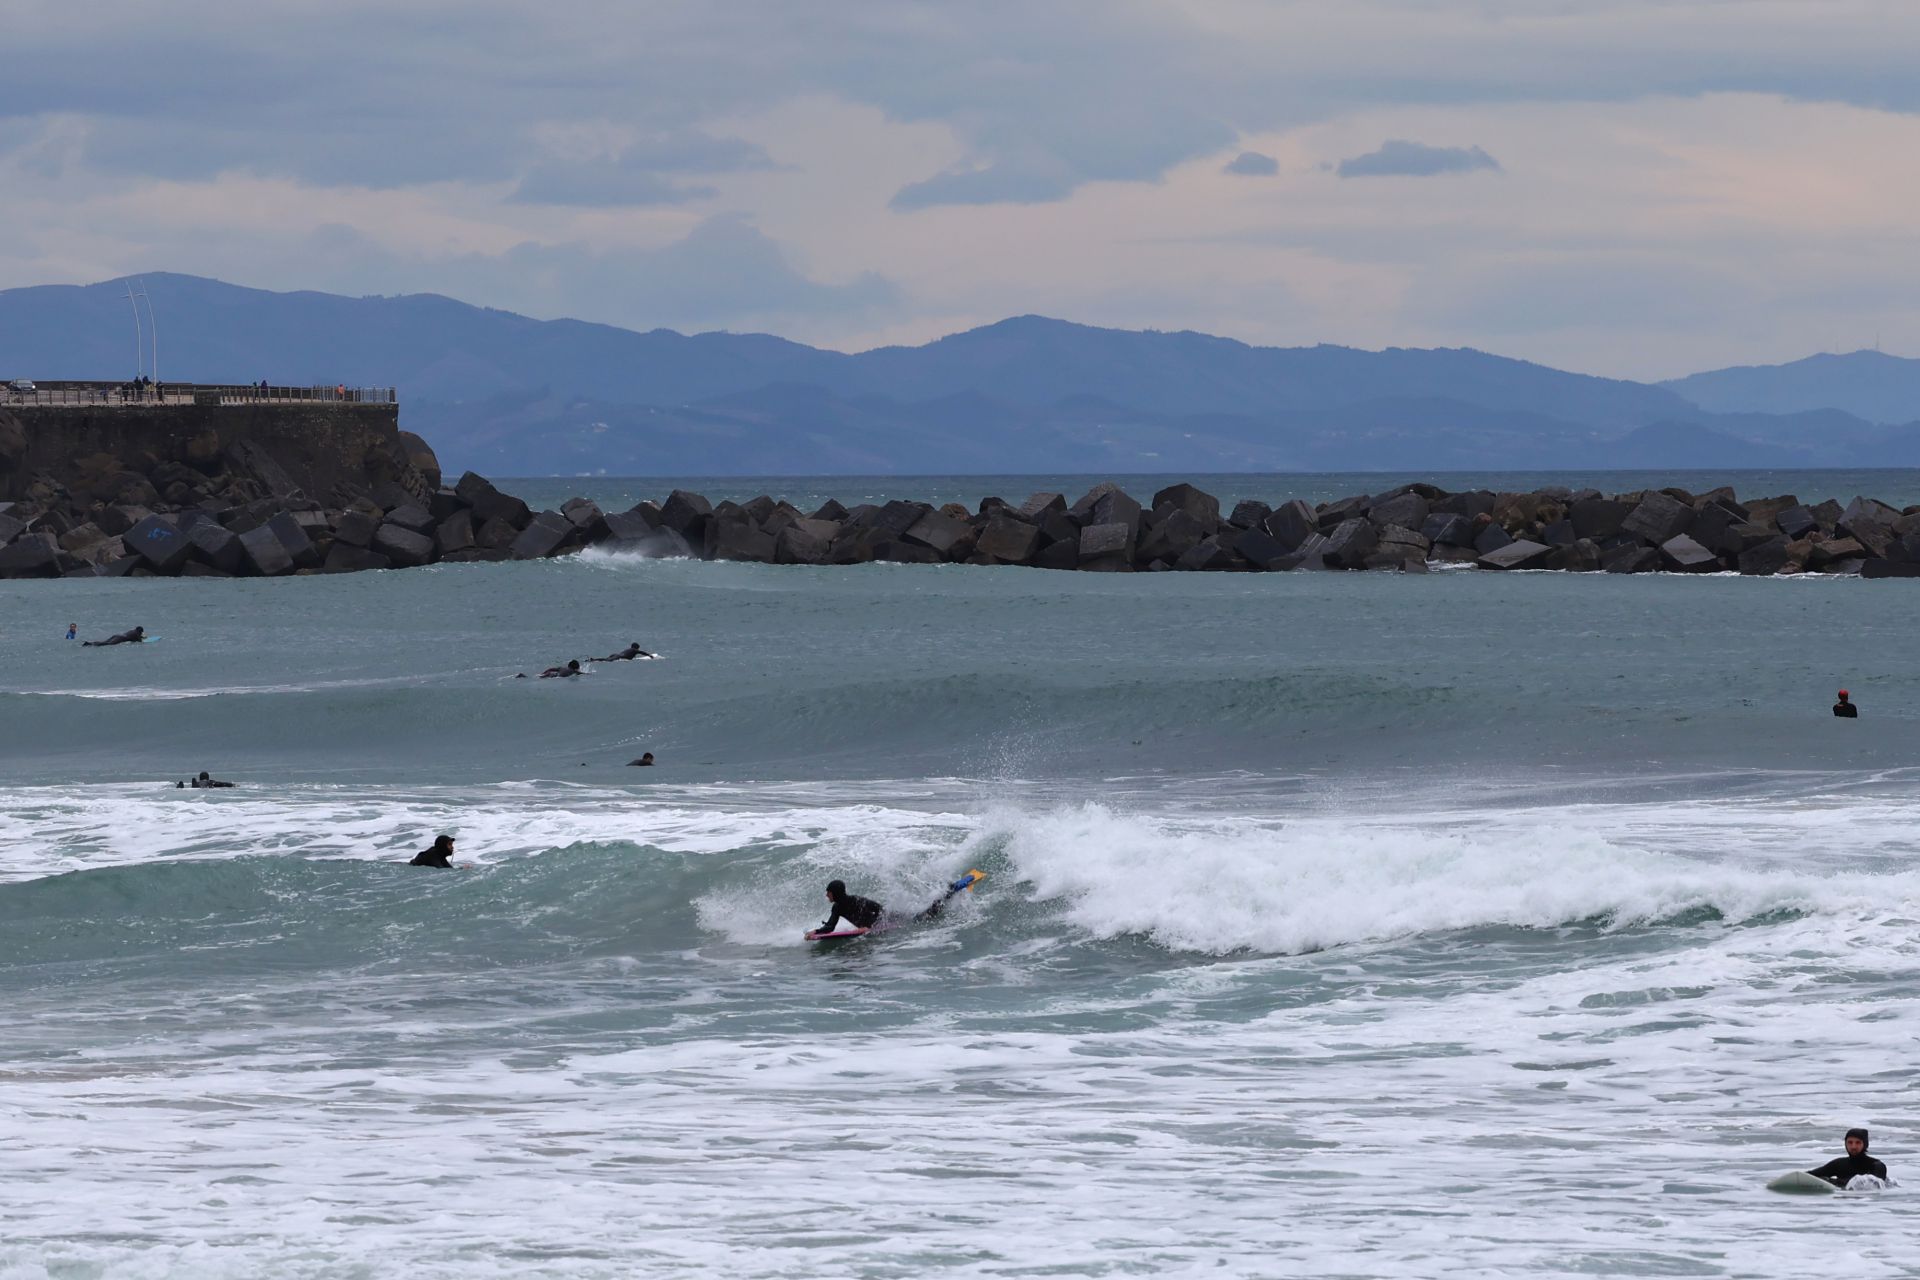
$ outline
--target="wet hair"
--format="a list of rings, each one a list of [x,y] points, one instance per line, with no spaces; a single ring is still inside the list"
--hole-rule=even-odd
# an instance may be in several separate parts
[[[204,770],[199,773],[198,778],[202,780],[208,780],[210,776],[209,772]]]
[[[570,670],[578,670],[582,664],[577,659],[569,660],[567,665]]]
[[[1846,1134],[1846,1138],[1858,1138],[1861,1142],[1864,1151],[1869,1145],[1869,1131],[1865,1128],[1849,1128]]]
[[[837,900],[845,896],[846,890],[843,880],[835,879],[828,884],[826,891],[831,898]]]

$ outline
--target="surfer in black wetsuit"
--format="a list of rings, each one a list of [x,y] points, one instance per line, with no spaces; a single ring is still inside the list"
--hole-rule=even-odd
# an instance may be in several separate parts
[[[837,879],[830,882],[826,889],[826,895],[831,906],[831,914],[817,932],[824,934],[834,932],[836,925],[843,918],[856,928],[870,929],[879,921],[885,911],[883,905],[870,899],[847,893],[844,882]]]
[[[143,626],[137,626],[129,631],[117,634],[105,640],[99,641],[82,641],[83,647],[104,647],[129,643],[144,643],[145,638]]]
[[[1837,696],[1838,700],[1832,709],[1832,713],[1835,717],[1850,718],[1858,718],[1857,707],[1849,701],[1849,692],[1843,689],[1838,691]]]
[[[1810,1171],[1813,1175],[1844,1189],[1855,1176],[1870,1175],[1884,1181],[1889,1177],[1884,1163],[1866,1154],[1869,1143],[1869,1131],[1864,1128],[1852,1128],[1846,1132],[1844,1143],[1846,1155]]]
[[[539,678],[564,678],[582,675],[580,661],[576,659],[568,662],[564,667],[558,666],[548,668],[542,671]]]
[[[230,782],[212,779],[207,771],[202,771],[191,783],[192,787],[198,789],[208,789],[231,788],[236,784]]]
[[[448,869],[452,868],[451,857],[454,851],[454,838],[449,835],[442,835],[436,838],[431,847],[416,854],[407,865]]]
[[[638,658],[653,658],[655,655],[641,648],[635,641],[625,649],[606,657],[592,660],[606,662],[625,660],[634,660]]]

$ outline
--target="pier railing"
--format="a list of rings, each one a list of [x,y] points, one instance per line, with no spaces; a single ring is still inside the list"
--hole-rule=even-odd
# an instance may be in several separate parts
[[[395,387],[353,387],[340,384],[309,386],[173,383],[145,385],[66,381],[36,382],[32,391],[15,391],[9,382],[0,381],[0,406],[35,407],[132,407],[156,405],[236,405],[270,403],[357,404],[398,404]]]

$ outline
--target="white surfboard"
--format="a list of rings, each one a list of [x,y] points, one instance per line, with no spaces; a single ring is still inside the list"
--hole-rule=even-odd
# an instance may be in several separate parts
[[[1776,1177],[1765,1185],[1768,1190],[1789,1194],[1817,1195],[1835,1193],[1838,1189],[1833,1184],[1806,1171],[1794,1171]]]

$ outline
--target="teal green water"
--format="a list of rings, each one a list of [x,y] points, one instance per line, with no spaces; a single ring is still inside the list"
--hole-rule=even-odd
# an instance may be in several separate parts
[[[1920,595],[1908,581],[1510,575],[1081,575],[960,567],[786,568],[588,557],[272,582],[1,583],[0,1096],[11,1141],[0,1148],[0,1275],[31,1277],[1234,1274],[1764,1274],[1832,1265],[1904,1273],[1903,1192],[1810,1205],[1760,1191],[1768,1176],[1828,1158],[1845,1126],[1866,1123],[1898,1178],[1911,1142],[1906,1063],[1920,1018],[1915,818],[1920,692],[1911,662]],[[907,909],[971,866],[988,875],[940,924],[826,952],[802,944],[828,878]],[[634,640],[662,656],[563,681],[513,678]],[[164,644],[86,650],[60,639],[69,620],[88,636],[145,624]],[[472,869],[438,873],[401,864],[443,830]],[[932,478],[915,495],[977,498],[988,482]],[[214,793],[171,786],[201,768],[239,785]],[[1842,684],[1863,706],[1856,723],[1826,712]],[[1851,497],[1802,475],[1770,488]],[[1899,501],[1906,473],[1858,489]]]

